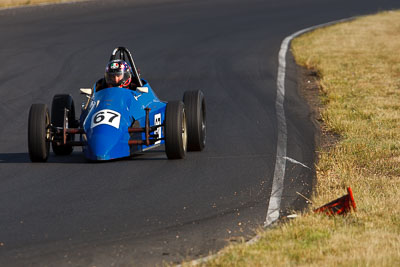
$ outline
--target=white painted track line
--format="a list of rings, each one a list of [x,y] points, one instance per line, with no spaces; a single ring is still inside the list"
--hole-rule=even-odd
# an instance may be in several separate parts
[[[284,109],[285,86],[286,66],[286,57],[290,42],[296,37],[307,32],[320,28],[347,21],[354,19],[355,18],[351,17],[314,26],[298,31],[284,39],[281,45],[279,53],[279,60],[277,80],[276,112],[277,116],[277,127],[278,131],[277,146],[276,160],[273,181],[272,188],[266,219],[264,223],[264,227],[268,227],[279,219],[281,202],[283,190],[285,174],[286,162],[289,159],[286,154],[287,152],[287,130],[286,119]],[[291,161],[298,162],[292,158]]]

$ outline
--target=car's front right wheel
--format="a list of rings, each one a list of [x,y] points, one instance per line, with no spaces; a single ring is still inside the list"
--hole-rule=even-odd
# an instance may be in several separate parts
[[[29,115],[28,126],[28,145],[29,155],[32,162],[46,162],[48,158],[50,145],[50,118],[48,109],[46,104],[33,104],[30,109]]]

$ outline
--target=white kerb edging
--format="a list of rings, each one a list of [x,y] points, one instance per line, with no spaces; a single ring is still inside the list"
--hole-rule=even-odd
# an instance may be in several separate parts
[[[279,219],[281,202],[284,184],[285,172],[287,156],[287,130],[286,119],[284,109],[285,87],[286,65],[286,57],[290,42],[296,37],[307,32],[320,28],[347,21],[354,19],[355,18],[351,17],[314,26],[298,31],[284,39],[281,45],[279,53],[279,60],[277,80],[276,110],[277,118],[277,127],[278,131],[277,146],[276,160],[271,194],[268,207],[266,219],[264,223],[264,227],[268,227]]]

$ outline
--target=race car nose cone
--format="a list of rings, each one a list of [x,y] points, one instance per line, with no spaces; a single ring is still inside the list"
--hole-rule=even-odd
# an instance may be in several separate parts
[[[100,125],[93,128],[87,132],[87,146],[85,150],[85,157],[92,160],[108,160],[118,158],[126,157],[130,156],[130,148],[128,144],[129,134],[127,130],[121,130],[109,125]]]
[[[91,154],[90,158],[97,160],[107,160],[111,159],[110,151],[111,151],[115,144],[114,138],[114,140],[109,138],[109,136],[102,134],[94,134],[88,141],[88,148]]]

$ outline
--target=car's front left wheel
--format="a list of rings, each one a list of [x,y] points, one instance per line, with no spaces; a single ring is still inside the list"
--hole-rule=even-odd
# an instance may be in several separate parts
[[[181,159],[185,157],[187,149],[187,132],[186,117],[185,112],[184,105],[182,101],[172,101],[167,103],[165,114],[165,149],[168,159]]]

